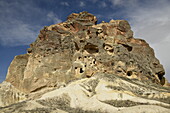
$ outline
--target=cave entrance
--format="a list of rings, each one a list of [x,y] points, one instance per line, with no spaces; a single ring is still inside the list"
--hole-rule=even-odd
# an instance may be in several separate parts
[[[88,45],[85,45],[84,49],[89,53],[92,54],[100,52],[99,51],[98,46],[94,45],[90,43],[86,44]]]
[[[131,76],[133,74],[132,71],[128,71],[127,74],[127,76]]]
[[[132,51],[133,48],[131,46],[124,44],[122,44],[129,52]]]
[[[165,78],[162,76],[166,73],[164,72],[160,71],[162,72],[155,73],[157,74],[161,84],[162,85],[166,84],[165,83]]]
[[[80,68],[80,73],[83,73],[84,72],[82,68]]]

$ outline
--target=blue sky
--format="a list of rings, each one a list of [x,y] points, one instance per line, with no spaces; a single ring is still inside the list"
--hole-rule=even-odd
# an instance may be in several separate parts
[[[30,43],[31,43],[35,40],[39,33],[39,31],[43,26],[47,26],[61,22],[66,20],[67,16],[72,13],[78,13],[83,11],[87,11],[97,16],[99,24],[102,20],[109,22],[110,19],[123,19],[128,20],[131,25],[132,29],[134,32],[134,37],[139,38],[145,39],[155,51],[157,57],[164,66],[166,71],[166,77],[170,80],[170,51],[169,53],[170,47],[170,31],[169,33],[170,25],[170,0],[0,0],[0,61],[0,82],[4,80],[6,75],[7,69],[14,56],[26,53],[26,48],[28,48]]]

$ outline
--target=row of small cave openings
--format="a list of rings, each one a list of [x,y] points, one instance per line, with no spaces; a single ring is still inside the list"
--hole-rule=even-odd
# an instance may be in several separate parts
[[[74,69],[79,71],[80,75],[82,73],[84,73],[84,72],[83,68],[75,67],[76,68]],[[132,71],[127,71],[127,76],[130,76],[134,73]],[[107,72],[107,70],[104,70],[104,72]],[[78,70],[78,69],[79,69],[80,70]]]
[[[87,61],[84,65],[85,69],[87,66],[87,62],[90,62],[89,65],[93,65],[96,64],[96,59],[92,59],[92,61]],[[79,70],[79,73],[83,73],[84,71],[82,67],[76,66],[74,68],[75,70]],[[85,60],[87,58],[90,58],[90,56],[84,56]],[[80,56],[78,58],[79,60],[84,58]]]
[[[76,72],[79,72],[80,74],[84,73],[84,71],[82,67],[76,66],[74,68]],[[134,71],[127,71],[126,74],[128,76],[132,76],[133,72]],[[97,63],[95,62],[97,61],[93,61],[93,64]],[[105,69],[104,72],[105,73],[108,71]],[[86,63],[84,66],[85,67],[87,67]],[[121,70],[120,73],[122,72]],[[81,58],[80,56],[79,58]]]
[[[99,52],[99,50],[98,46],[97,46],[89,43],[85,45],[83,49],[88,53],[90,54],[94,54]],[[109,52],[108,54],[114,53],[114,49],[111,45],[105,44],[103,44],[103,49]],[[128,45],[122,44],[122,46],[126,48],[129,52],[131,52],[133,48],[132,47]],[[79,52],[79,48],[77,44],[76,43],[76,47]]]

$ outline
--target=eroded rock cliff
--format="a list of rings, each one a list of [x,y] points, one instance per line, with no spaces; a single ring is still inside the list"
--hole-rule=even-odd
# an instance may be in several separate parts
[[[31,44],[26,53],[28,54],[16,56],[9,67],[6,79],[6,82],[8,82],[25,96],[24,100],[40,98],[43,93],[55,89],[60,90],[60,87],[64,87],[71,83],[72,84],[77,84],[75,88],[82,89],[78,87],[86,87],[75,81],[80,79],[88,81],[95,79],[96,87],[81,95],[88,94],[93,96],[82,97],[85,102],[86,98],[88,103],[90,97],[97,98],[93,103],[97,102],[100,107],[105,106],[109,106],[107,112],[115,110],[114,108],[107,104],[113,100],[116,107],[120,106],[117,101],[124,101],[123,97],[119,100],[117,96],[125,95],[126,101],[133,101],[132,104],[137,105],[141,103],[145,104],[150,101],[142,100],[145,102],[141,102],[139,98],[144,98],[145,97],[159,100],[160,98],[169,99],[170,94],[168,88],[164,88],[161,86],[165,84],[165,80],[164,76],[165,72],[163,67],[155,56],[153,50],[148,43],[141,39],[137,39],[133,37],[133,33],[128,22],[124,20],[112,20],[109,22],[104,22],[97,24],[97,18],[93,15],[87,12],[82,12],[78,14],[74,13],[68,16],[67,20],[64,22],[49,26],[44,27],[37,38],[36,41]],[[169,106],[169,101],[165,103],[160,103],[159,101],[155,103],[154,102],[148,103],[153,105],[158,104],[162,106]],[[63,90],[64,94],[70,95],[69,90]],[[109,81],[102,81],[102,79],[106,78],[109,74]],[[132,97],[138,98],[138,102],[131,100]],[[71,104],[71,107],[76,108],[75,102]],[[108,96],[108,100],[99,93]],[[102,104],[98,101],[107,101]],[[149,84],[154,84],[157,86],[149,86]],[[106,89],[106,92],[100,89],[101,88]],[[42,104],[42,100],[40,106],[47,106]],[[118,83],[116,78],[120,78]],[[112,94],[107,94],[110,90]],[[110,95],[115,95],[112,99]],[[0,98],[4,98],[3,97],[0,93]],[[90,83],[88,87],[92,87]],[[138,88],[139,92],[135,92]],[[58,96],[60,93],[56,91]],[[73,98],[72,96],[68,96],[69,98]],[[1,104],[5,106],[9,104]],[[83,102],[82,106],[86,104]],[[12,103],[18,102],[17,100]],[[110,79],[112,75],[113,79]]]
[[[99,72],[114,74],[131,78],[135,78],[141,80],[148,80],[152,82],[158,83],[162,83],[161,81],[165,72],[164,71],[163,67],[155,57],[153,49],[142,39],[137,39],[133,38],[133,33],[128,22],[124,20],[112,20],[108,23],[104,23],[96,24],[97,20],[95,16],[86,12],[83,12],[79,14],[72,13],[68,18],[66,22],[61,23],[43,28],[40,32],[39,36],[36,41],[31,44],[28,50],[28,54],[16,56],[9,68],[6,80],[11,83],[17,88],[25,92],[32,92],[44,87],[53,87],[58,85],[62,83],[66,83],[75,78],[79,78],[90,77]]]

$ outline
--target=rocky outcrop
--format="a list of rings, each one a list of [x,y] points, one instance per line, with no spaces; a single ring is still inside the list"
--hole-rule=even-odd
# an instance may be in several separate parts
[[[20,100],[30,100],[41,99],[36,101],[34,101],[32,105],[39,106],[38,109],[43,109],[47,108],[51,110],[55,108],[43,104],[52,92],[48,93],[49,91],[54,90],[54,94],[51,99],[58,98],[63,95],[67,94],[66,99],[70,98],[66,109],[70,109],[74,110],[81,105],[81,109],[88,110],[99,109],[103,112],[106,110],[106,112],[117,110],[119,110],[118,107],[132,107],[124,105],[130,102],[130,105],[152,105],[152,108],[159,105],[166,108],[162,111],[166,111],[169,104],[169,89],[162,87],[163,85],[168,87],[166,79],[163,77],[165,73],[163,66],[159,62],[159,60],[155,57],[153,49],[149,45],[148,43],[141,39],[137,39],[133,37],[133,33],[128,22],[124,20],[112,20],[109,22],[104,22],[97,24],[97,20],[95,16],[87,12],[82,12],[78,14],[74,13],[68,16],[67,20],[64,22],[49,26],[44,27],[40,32],[35,42],[33,42],[27,50],[27,54],[16,56],[9,67],[6,79],[13,87],[27,95],[27,98]],[[16,105],[20,111],[26,110],[20,103]],[[77,101],[70,93],[77,95]],[[65,110],[61,106],[55,110]],[[23,104],[29,104],[33,101],[29,101]],[[97,104],[95,107],[90,105],[95,103]],[[8,107],[2,110],[13,109]],[[105,110],[102,106],[106,106]],[[162,102],[161,99],[166,100]],[[6,105],[12,104],[10,102]],[[18,102],[17,100],[12,103]],[[132,109],[138,109],[136,108],[129,108]],[[1,93],[0,97],[3,97]],[[88,102],[90,103],[88,107]],[[86,89],[91,88],[93,89]]]
[[[33,42],[28,50],[28,54],[16,56],[10,66],[8,72],[6,80],[20,90],[27,93],[34,92],[41,89],[45,87],[55,87],[73,80],[77,78],[92,77],[95,73],[100,72],[114,74],[125,77],[138,79],[144,81],[146,80],[151,82],[165,84],[161,82],[161,81],[165,72],[164,71],[163,67],[155,57],[153,49],[142,39],[137,39],[133,38],[133,33],[128,22],[124,20],[112,20],[108,23],[104,23],[96,24],[97,20],[95,16],[86,12],[83,12],[79,14],[72,13],[68,18],[66,22],[61,23],[54,25],[48,26],[41,30],[39,35],[35,42]]]

